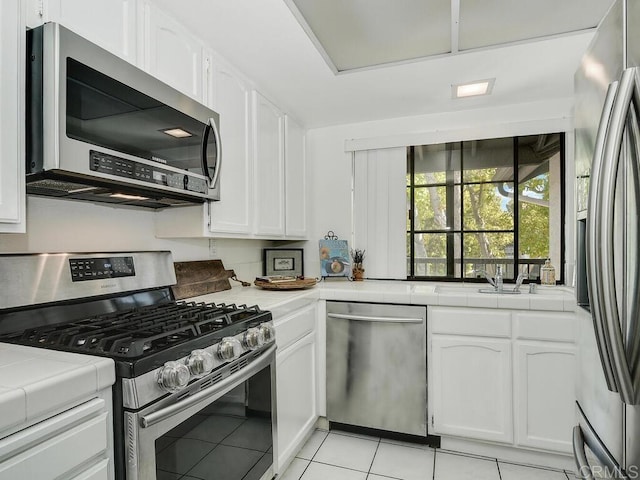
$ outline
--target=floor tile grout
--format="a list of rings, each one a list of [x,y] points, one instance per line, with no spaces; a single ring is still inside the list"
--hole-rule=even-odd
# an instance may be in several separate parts
[[[436,468],[439,454],[459,456],[485,461],[495,462],[496,467],[498,471],[498,480],[502,480],[501,464],[529,468],[546,471],[563,473],[566,480],[570,480],[572,478],[566,470],[549,467],[517,463],[512,461],[504,461],[496,458],[438,449],[430,447],[426,448],[419,446],[413,446],[402,443],[397,443],[385,441],[380,437],[370,437],[363,435],[344,433],[337,431],[330,431],[318,430],[326,434],[311,456],[311,459],[304,459],[300,457],[294,457],[308,462],[298,479],[301,480],[313,463],[365,474],[365,480],[367,480],[372,476],[382,477],[394,480],[401,480],[396,477],[375,473],[372,471],[376,458],[380,452],[381,444],[390,445],[397,447],[415,450],[431,451],[433,453],[432,474],[426,477],[432,480],[438,480],[436,476]],[[367,470],[358,470],[360,469],[315,460],[329,437],[332,433],[339,436],[352,438],[356,440],[361,440],[369,442],[376,442],[376,447]]]
[[[380,447],[381,442],[379,438],[378,441],[378,442],[372,459],[367,473],[367,478],[371,473],[371,469],[375,460],[378,450]]]

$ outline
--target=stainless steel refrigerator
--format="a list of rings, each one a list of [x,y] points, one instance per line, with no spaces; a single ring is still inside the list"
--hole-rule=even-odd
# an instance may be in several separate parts
[[[578,303],[578,379],[576,393],[576,426],[573,433],[574,452],[579,476],[584,479],[597,478],[640,479],[640,326],[640,244],[639,229],[640,197],[640,14],[640,0],[617,0],[601,23],[575,77],[575,128],[577,231],[576,291]]]

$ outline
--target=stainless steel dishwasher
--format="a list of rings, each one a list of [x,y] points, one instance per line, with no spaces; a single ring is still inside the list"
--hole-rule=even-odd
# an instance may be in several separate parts
[[[326,363],[327,385],[327,417],[330,422],[419,436],[427,438],[427,380],[426,357],[426,307],[382,304],[327,302],[327,332]]]

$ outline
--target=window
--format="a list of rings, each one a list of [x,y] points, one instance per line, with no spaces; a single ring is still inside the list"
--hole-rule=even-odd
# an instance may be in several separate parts
[[[454,280],[484,279],[483,270],[493,276],[500,265],[505,279],[514,279],[519,272],[527,273],[532,281],[538,280],[541,266],[548,257],[556,268],[558,280],[563,284],[564,244],[564,133],[469,141],[409,147],[407,155],[407,270],[409,279]]]

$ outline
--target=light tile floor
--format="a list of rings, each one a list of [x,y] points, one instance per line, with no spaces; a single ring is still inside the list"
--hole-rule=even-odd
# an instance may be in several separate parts
[[[572,473],[508,463],[491,458],[464,455],[420,445],[337,431],[316,430],[294,459],[280,480],[490,480],[564,480],[575,479]]]

